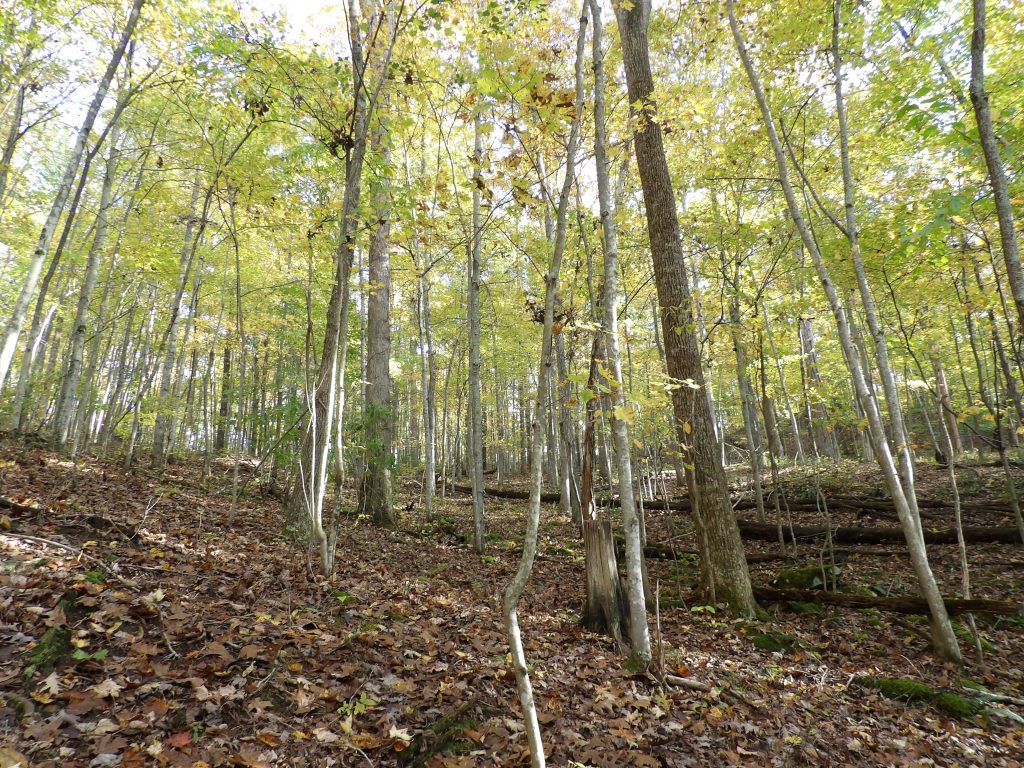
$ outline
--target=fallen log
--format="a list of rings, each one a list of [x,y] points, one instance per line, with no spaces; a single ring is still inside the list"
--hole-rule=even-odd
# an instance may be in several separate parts
[[[891,501],[883,499],[863,499],[845,496],[828,496],[825,501],[831,511],[850,511],[878,517],[883,516],[897,519],[896,511]],[[658,498],[644,500],[645,509],[655,511],[668,510],[689,513],[693,510],[687,497],[668,498]],[[962,506],[962,511],[966,514],[974,513],[987,515],[1008,516],[1013,515],[1013,510],[1007,505],[966,502]],[[952,517],[954,512],[953,507],[944,502],[935,500],[923,500],[918,503],[923,518],[933,518]],[[817,503],[803,499],[788,499],[786,506],[790,512],[801,513],[817,513],[821,511]],[[756,509],[756,501],[752,498],[744,497],[733,501],[734,512]],[[604,498],[598,501],[601,506],[616,505],[617,500]],[[771,498],[767,495],[766,502]]]
[[[753,591],[756,599],[764,602],[792,602],[819,603],[857,609],[870,608],[898,613],[927,615],[929,612],[926,600],[918,596],[881,597],[837,592],[828,592],[812,590],[779,589],[771,587],[754,587]],[[1024,606],[1016,602],[982,599],[943,598],[949,614],[976,613],[985,613],[997,615],[1024,615]]]
[[[644,547],[644,554],[646,558],[666,560],[678,560],[685,556],[698,557],[699,553],[695,550],[689,549],[675,549],[669,546],[661,544],[649,544]],[[792,555],[785,555],[781,553],[746,553],[746,559],[749,564],[790,560]],[[624,559],[624,549],[619,541],[617,545],[617,556],[620,560]]]
[[[838,544],[872,544],[903,543],[905,539],[902,528],[860,527],[836,527],[831,530],[832,542]],[[1022,544],[1019,531],[1014,527],[963,527],[965,543],[997,543]],[[778,541],[778,530],[775,525],[739,520],[738,524],[742,538],[749,540]],[[783,528],[786,541],[826,537],[827,529],[822,526],[795,526]],[[931,529],[925,528],[923,532],[926,544],[957,544],[957,535],[955,529]]]
[[[685,556],[699,556],[698,551],[691,549],[678,549],[664,543],[648,543],[644,548],[645,557],[652,559],[665,560],[677,560]],[[896,551],[888,550],[876,550],[849,548],[834,548],[833,552],[837,559],[842,558],[847,559],[856,556],[889,558],[910,556],[906,549]],[[800,560],[801,558],[791,553],[770,552],[758,553],[747,552],[746,557],[748,564],[754,564],[779,561]],[[617,542],[617,552],[621,558],[623,551],[621,542]]]
[[[485,496],[504,499],[517,500],[529,500],[529,491],[505,488],[489,488],[485,487],[484,492]],[[557,503],[561,497],[560,492],[541,492],[541,503]],[[450,487],[453,491],[472,494],[472,486],[452,483]]]
[[[42,512],[47,511],[43,508],[21,503],[0,495],[0,508],[5,508],[19,514],[33,515]]]

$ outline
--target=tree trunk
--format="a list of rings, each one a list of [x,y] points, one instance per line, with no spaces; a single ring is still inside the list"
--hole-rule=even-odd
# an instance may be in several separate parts
[[[630,8],[618,4],[615,9],[620,32],[629,100],[634,107],[634,149],[641,180],[660,308],[668,372],[675,384],[672,394],[680,440],[690,467],[691,491],[699,502],[702,533],[700,544],[706,552],[704,577],[718,599],[739,615],[752,616],[756,609],[738,529],[730,505],[724,469],[718,455],[711,409],[708,405],[698,340],[695,333],[691,293],[687,278],[672,187],[660,127],[656,119],[656,105],[652,99],[654,85],[650,67],[647,31],[651,7],[650,0],[636,0]]]
[[[979,132],[979,136],[994,196],[1004,260],[1011,291],[1018,315],[1018,331],[1024,331],[1024,270],[1021,263],[1014,223],[1014,215],[1008,182],[1000,155],[992,121],[988,94],[985,89],[986,0],[972,0],[973,18],[973,28],[971,42],[971,74],[969,91]]]
[[[528,503],[527,525],[520,565],[503,593],[502,608],[503,618],[510,649],[511,660],[525,722],[525,729],[533,768],[544,768],[546,762],[533,692],[519,625],[518,604],[531,575],[537,551],[542,477],[543,426],[553,368],[553,327],[561,264],[565,248],[569,199],[575,178],[575,163],[580,131],[580,116],[583,110],[583,63],[585,47],[586,6],[584,6],[576,48],[575,77],[575,110],[566,152],[565,177],[558,203],[556,232],[550,264],[545,275],[545,295],[542,338],[535,416],[532,426],[531,442],[533,447],[533,458],[530,470],[530,499]]]
[[[952,465],[963,450],[956,413],[953,409],[952,400],[944,369],[940,359],[933,355],[932,364],[935,374],[940,416],[944,423],[951,447],[951,455],[946,457]]]
[[[336,414],[343,407],[336,407],[336,399],[345,392],[338,384],[339,371],[343,374],[347,344],[341,343],[347,337],[349,282],[353,258],[361,187],[361,177],[366,151],[369,122],[377,96],[383,86],[397,34],[397,22],[391,2],[384,5],[386,39],[377,43],[385,48],[370,66],[364,57],[361,28],[374,29],[376,25],[373,19],[365,26],[358,0],[348,0],[346,7],[353,77],[357,84],[354,97],[352,143],[346,153],[345,172],[345,189],[341,211],[335,277],[328,305],[323,347],[312,391],[307,394],[311,401],[295,484],[291,499],[292,509],[301,508],[306,512],[312,536],[320,550],[322,570],[326,576],[334,570],[333,535],[324,528],[322,512],[326,490],[330,443]],[[371,75],[378,79],[368,84],[366,78]]]
[[[60,452],[65,449],[74,412],[78,404],[78,391],[82,369],[86,338],[88,309],[98,280],[100,263],[108,229],[108,219],[112,205],[114,183],[119,157],[119,128],[115,124],[109,138],[110,148],[103,179],[95,232],[87,258],[86,267],[72,328],[71,350],[68,364],[61,387],[54,418],[53,435],[55,445]]]
[[[367,308],[367,388],[366,417],[363,425],[365,461],[359,496],[359,513],[367,516],[377,525],[393,528],[398,526],[398,518],[393,506],[391,477],[394,412],[392,407],[390,366],[391,352],[390,304],[391,298],[391,269],[389,245],[391,207],[387,171],[390,155],[384,126],[374,135],[374,143],[378,145],[381,161],[381,177],[377,180],[374,195],[376,222],[368,249],[368,276],[369,292]]]
[[[2,345],[0,349],[0,394],[8,375],[28,308],[35,290],[58,222],[63,211],[80,164],[89,136],[105,97],[134,31],[144,0],[133,0],[127,20],[80,127],[60,184],[30,260],[27,274],[16,301],[10,318],[4,327]]]
[[[421,374],[421,386],[423,393],[422,411],[424,450],[424,478],[423,495],[426,516],[428,520],[433,519],[433,500],[436,489],[436,421],[435,396],[436,384],[435,353],[433,347],[430,310],[430,283],[428,273],[424,269],[419,278],[419,306],[418,321]]]
[[[601,297],[603,347],[611,376],[605,383],[608,394],[604,399],[611,428],[616,474],[622,511],[627,579],[626,585],[631,653],[638,664],[645,666],[650,663],[652,654],[644,585],[641,522],[636,508],[629,422],[631,414],[625,397],[619,341],[618,306],[618,251],[617,228],[610,179],[610,166],[605,109],[605,87],[604,53],[602,49],[603,27],[599,1],[590,0],[594,27],[593,32],[592,58],[595,77],[595,156],[597,172],[599,209],[602,232],[603,274]],[[603,544],[604,529],[591,526],[590,535],[597,538],[593,543],[597,545]],[[598,571],[602,566],[600,550],[596,550]],[[592,360],[592,376],[597,361]]]
[[[473,489],[474,545],[478,555],[484,552],[486,541],[486,522],[483,493],[484,483],[483,422],[481,395],[480,317],[481,254],[482,244],[481,197],[483,183],[481,173],[482,147],[481,117],[478,108],[474,113],[473,178],[471,236],[468,254],[468,293],[467,297],[469,374],[468,379],[467,440],[468,471]]]

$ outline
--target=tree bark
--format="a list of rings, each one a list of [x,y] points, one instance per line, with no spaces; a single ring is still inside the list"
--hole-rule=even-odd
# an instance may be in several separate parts
[[[376,222],[368,249],[367,359],[366,416],[363,423],[365,461],[359,496],[359,513],[367,516],[378,526],[397,528],[398,520],[393,504],[391,479],[394,414],[392,405],[390,368],[391,350],[390,306],[391,298],[391,269],[389,245],[391,207],[387,171],[390,155],[385,129],[382,125],[373,138],[381,157],[380,177],[375,182],[374,199]]]
[[[486,522],[483,492],[484,485],[483,422],[481,395],[480,314],[481,256],[482,243],[481,200],[483,183],[481,173],[482,153],[481,113],[476,109],[474,116],[473,178],[471,236],[468,254],[468,283],[467,306],[468,332],[468,382],[467,441],[468,471],[473,490],[474,548],[478,554],[484,553],[486,542]]]
[[[634,150],[641,181],[662,323],[668,373],[675,383],[672,395],[680,441],[692,470],[688,472],[691,493],[699,502],[702,533],[699,544],[706,553],[704,577],[717,599],[738,615],[752,616],[756,608],[738,530],[730,505],[724,469],[718,455],[711,409],[707,401],[699,345],[695,332],[690,289],[685,269],[674,197],[653,93],[654,85],[650,64],[647,32],[651,6],[650,0],[636,0],[629,9],[624,3],[615,6],[622,45],[629,100],[634,109]]]

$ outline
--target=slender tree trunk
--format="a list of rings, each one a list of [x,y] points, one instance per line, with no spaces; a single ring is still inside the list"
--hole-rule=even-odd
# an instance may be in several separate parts
[[[1004,260],[1011,291],[1018,316],[1018,328],[1024,330],[1024,270],[1021,263],[1014,223],[1014,215],[1008,182],[999,152],[992,120],[988,94],[985,89],[986,0],[972,0],[973,18],[973,28],[971,42],[971,74],[969,91],[979,132],[979,136],[994,196]]]
[[[796,413],[786,382],[781,361],[773,334],[766,307],[762,304],[762,315],[764,319],[765,329],[772,355],[775,361],[776,371],[779,378],[779,385],[794,437],[796,459],[798,463],[804,463],[805,457],[803,442]]]
[[[478,554],[484,553],[486,541],[486,520],[484,506],[484,483],[483,422],[481,396],[480,317],[481,256],[482,241],[481,200],[483,183],[481,174],[482,156],[482,137],[480,112],[478,108],[474,113],[474,132],[471,240],[469,246],[467,311],[468,321],[468,352],[469,358],[467,442],[468,468],[472,489],[474,524],[474,546]]]
[[[633,493],[633,469],[629,423],[630,415],[623,385],[618,318],[618,249],[617,230],[610,178],[610,165],[605,108],[606,78],[602,46],[603,30],[599,0],[590,0],[593,22],[592,61],[595,79],[595,153],[604,268],[601,296],[603,347],[611,377],[606,383],[610,391],[607,400],[611,407],[607,409],[612,433],[620,506],[622,511],[627,577],[627,598],[631,652],[636,662],[644,666],[650,663],[652,654],[644,588],[641,525]],[[600,568],[607,556],[602,556],[598,548],[596,565]],[[603,530],[592,530],[591,535],[603,538]]]
[[[336,383],[339,372],[343,373],[347,346],[342,340],[347,339],[349,280],[352,265],[361,187],[361,177],[366,151],[369,123],[393,51],[397,26],[391,2],[386,3],[382,11],[386,17],[380,24],[385,30],[385,41],[376,41],[385,48],[373,60],[374,67],[365,63],[361,30],[364,26],[358,0],[348,0],[347,9],[353,77],[356,82],[353,120],[352,145],[346,156],[345,192],[343,197],[334,282],[328,305],[324,341],[313,391],[306,395],[311,401],[291,506],[303,509],[307,514],[313,539],[320,548],[322,569],[327,576],[334,570],[333,536],[324,529],[322,512],[326,490],[330,443],[336,413],[343,410],[343,405],[336,408],[336,400],[345,391]],[[378,25],[372,18],[367,29],[373,29]],[[378,78],[375,82],[366,82],[370,74]]]
[[[30,397],[32,381],[45,344],[41,343],[43,335],[51,326],[44,326],[42,321],[51,283],[62,263],[63,255],[73,230],[78,222],[77,211],[87,184],[91,162],[99,147],[98,142],[86,156],[74,195],[68,208],[57,245],[39,285],[25,350],[20,368],[11,410],[10,429],[16,432],[25,428],[31,408]]]
[[[734,285],[729,307],[731,329],[737,368],[737,380],[744,420],[744,428],[750,454],[752,480],[755,496],[757,518],[760,523],[765,522],[765,509],[762,482],[763,460],[763,450],[753,387],[748,370],[749,360],[745,341],[742,336],[742,320],[739,306],[738,285]]]
[[[558,203],[556,233],[550,262],[545,278],[545,295],[542,338],[535,416],[532,426],[533,459],[530,470],[530,496],[528,504],[527,527],[519,567],[504,592],[502,604],[504,622],[510,648],[510,653],[525,722],[525,729],[533,768],[545,768],[545,758],[536,708],[519,625],[518,603],[531,575],[537,550],[541,500],[542,472],[543,424],[554,364],[553,345],[553,330],[555,307],[558,294],[561,264],[565,248],[569,198],[575,178],[575,164],[580,132],[580,118],[583,108],[583,65],[585,48],[586,8],[584,4],[576,48],[575,77],[575,110],[566,152],[565,175]]]
[[[940,416],[945,424],[945,432],[949,439],[951,446],[951,455],[947,456],[948,462],[953,464],[963,450],[962,444],[959,433],[959,427],[944,369],[940,359],[933,355],[932,364],[935,374]]]
[[[430,283],[428,274],[425,269],[419,276],[418,285],[418,327],[421,377],[424,454],[424,474],[423,497],[426,516],[428,520],[434,519],[433,502],[436,491],[436,419],[435,398],[436,384],[435,353],[433,347],[430,310]]]
[[[84,357],[87,327],[87,314],[98,279],[101,260],[106,238],[113,199],[114,182],[119,158],[119,128],[115,124],[109,138],[110,148],[103,179],[95,232],[86,263],[86,273],[83,279],[72,328],[71,350],[68,365],[61,386],[54,418],[53,436],[56,449],[63,451],[67,445],[73,414],[79,405],[78,392]]]
[[[37,285],[59,219],[63,211],[79,168],[87,141],[105,97],[134,31],[144,0],[133,0],[127,20],[80,127],[60,184],[30,260],[27,275],[14,305],[12,313],[3,330],[2,346],[0,346],[0,394],[8,375],[28,308]]]
[[[10,169],[17,144],[22,135],[21,124],[27,92],[28,85],[23,83],[19,86],[15,97],[7,134],[4,142],[2,154],[0,154],[0,214],[4,209],[4,199],[6,194]]]
[[[849,147],[849,135],[843,86],[843,62],[840,40],[842,21],[842,1],[835,0],[833,11],[832,61],[837,114],[839,126],[840,150],[843,184],[846,233],[868,329],[873,340],[879,374],[890,420],[900,476],[905,496],[912,512],[917,515],[917,504],[914,480],[913,451],[907,436],[896,378],[889,357],[887,338],[879,317],[875,300],[867,278],[860,247],[859,231],[854,202],[854,182]]]
[[[152,455],[153,466],[157,468],[163,466],[166,458],[167,442],[171,419],[171,410],[174,406],[172,395],[173,376],[177,357],[177,337],[180,314],[181,290],[172,309],[172,314],[166,335],[164,354],[159,390],[159,404],[154,429]],[[187,285],[189,273],[198,244],[200,233],[196,231],[196,219],[200,190],[199,178],[194,181],[188,217],[184,230],[183,243],[178,266],[181,286]],[[201,215],[205,222],[215,183],[215,180],[208,189]],[[200,231],[204,223],[200,222]]]

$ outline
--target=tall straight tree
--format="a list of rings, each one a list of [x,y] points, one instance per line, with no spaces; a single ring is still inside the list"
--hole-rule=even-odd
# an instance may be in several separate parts
[[[1000,155],[992,121],[989,95],[985,89],[986,5],[986,0],[972,0],[973,22],[971,45],[971,74],[969,92],[978,128],[980,140],[994,197],[1003,255],[1011,292],[1018,316],[1018,332],[1024,333],[1024,271],[1022,267],[1015,228],[1014,215],[1007,178]]]
[[[397,35],[397,21],[391,1],[364,22],[359,0],[348,0],[346,10],[351,57],[353,104],[345,153],[345,188],[340,216],[340,229],[335,256],[335,276],[328,305],[324,339],[319,363],[312,387],[306,396],[311,400],[300,456],[292,504],[306,511],[313,540],[320,549],[321,566],[325,574],[331,574],[334,566],[334,532],[324,529],[323,506],[326,493],[330,446],[336,415],[342,411],[343,403],[336,402],[344,395],[344,387],[339,386],[339,376],[343,373],[347,346],[339,342],[347,337],[349,284],[357,230],[356,221],[361,193],[361,178],[367,147],[369,122],[385,79]],[[374,47],[364,52],[364,33]]]
[[[134,32],[144,0],[133,0],[119,40],[116,44],[77,134],[61,180],[28,265],[28,270],[10,317],[5,325],[0,350],[0,393],[8,375],[28,308],[34,293],[59,220],[62,214],[78,171],[89,136],[107,93]]]
[[[482,156],[482,135],[481,116],[478,106],[474,112],[473,187],[472,193],[471,238],[469,245],[467,277],[468,281],[467,310],[469,346],[468,415],[468,471],[471,479],[474,521],[474,545],[477,553],[484,553],[486,538],[486,521],[484,505],[484,478],[483,423],[481,395],[480,302],[482,236],[481,198],[483,183],[481,174]]]
[[[602,47],[603,29],[599,0],[589,0],[593,20],[592,45],[595,96],[594,103],[595,132],[594,137],[604,268],[601,301],[605,336],[603,346],[611,374],[610,389],[611,408],[608,413],[612,434],[625,541],[630,644],[634,658],[643,665],[651,660],[651,644],[646,609],[643,574],[643,552],[639,517],[635,505],[631,447],[619,343],[618,298],[618,239],[610,177],[611,159],[608,154],[608,142],[605,109],[605,73]]]
[[[663,332],[667,370],[674,383],[672,396],[678,439],[691,469],[687,476],[704,568],[703,578],[713,600],[727,604],[737,615],[752,616],[756,607],[738,527],[732,510],[725,473],[718,450],[713,415],[707,399],[691,293],[686,270],[673,191],[654,94],[654,83],[650,63],[648,29],[651,12],[651,0],[636,0],[632,4],[613,3],[621,39],[628,97],[633,110],[634,148],[643,194]]]
[[[389,190],[388,165],[390,154],[386,128],[383,124],[375,131],[374,144],[378,145],[380,160],[379,177],[375,180],[373,192],[376,220],[368,251],[367,352],[366,412],[363,425],[365,460],[359,495],[359,512],[370,517],[378,526],[395,527],[398,521],[392,502],[391,468],[394,414],[392,410],[390,365],[391,355],[391,325],[390,321],[391,275],[389,241],[391,209]]]
[[[86,261],[86,271],[80,291],[72,331],[70,355],[57,402],[54,419],[53,436],[54,444],[59,450],[63,450],[68,440],[73,415],[78,404],[78,392],[85,350],[87,326],[87,316],[93,293],[98,281],[100,264],[104,250],[113,201],[114,185],[119,158],[120,127],[114,125],[109,136],[109,151],[104,173],[94,236]]]

